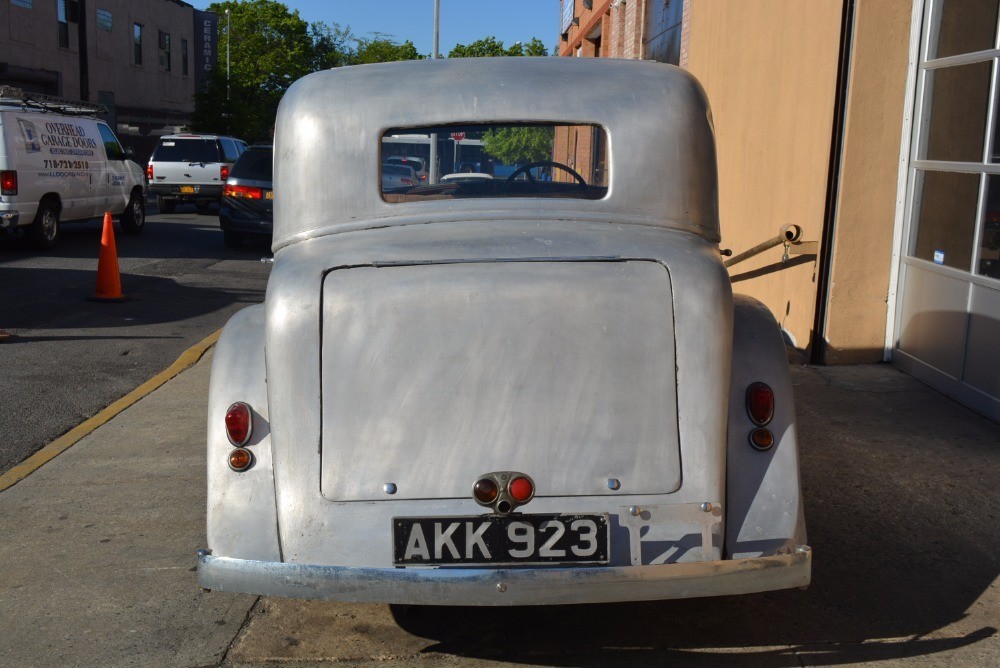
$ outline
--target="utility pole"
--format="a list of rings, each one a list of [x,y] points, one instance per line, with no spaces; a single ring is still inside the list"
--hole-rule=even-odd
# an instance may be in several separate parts
[[[225,13],[227,21],[227,48],[226,52],[227,76],[227,103],[230,98],[230,52],[231,30],[231,14],[230,9],[226,9]]]
[[[438,158],[438,133],[431,133],[430,138],[430,157],[429,184],[437,183],[439,179]],[[435,0],[434,4],[433,33],[433,48],[432,59],[440,59],[439,48],[439,26],[440,0]]]

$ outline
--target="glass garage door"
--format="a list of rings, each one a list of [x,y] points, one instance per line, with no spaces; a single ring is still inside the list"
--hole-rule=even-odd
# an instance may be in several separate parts
[[[1000,0],[925,0],[904,232],[897,303],[894,362],[919,378],[994,419],[1000,420],[1000,117],[998,85]]]

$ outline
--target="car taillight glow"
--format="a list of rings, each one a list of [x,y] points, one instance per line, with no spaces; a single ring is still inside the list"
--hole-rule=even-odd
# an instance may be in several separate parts
[[[220,178],[224,183],[228,177],[230,172],[230,168],[228,164],[224,164],[220,166]]]
[[[748,417],[758,426],[764,426],[768,424],[773,417],[774,411],[774,395],[772,390],[767,384],[760,382],[755,382],[748,387],[746,395],[746,402]]]
[[[404,185],[408,186],[412,186],[414,185],[411,179],[410,179],[406,177],[402,177],[400,182]]]
[[[251,199],[263,199],[264,189],[257,187],[228,184],[224,186],[223,195],[229,197]]]
[[[153,178],[153,165],[148,163],[146,172],[147,180],[152,182]]]
[[[473,492],[474,496],[480,503],[487,504],[492,503],[497,497],[499,493],[499,488],[496,482],[490,478],[480,478],[474,485]]]
[[[532,482],[527,477],[514,477],[511,481],[508,487],[508,492],[513,499],[519,503],[523,503],[527,501],[532,497],[534,490]]]
[[[243,446],[249,441],[252,431],[252,414],[249,406],[243,402],[235,402],[229,408],[225,416],[225,424],[227,435],[231,443],[236,446]]]
[[[237,472],[243,472],[250,468],[253,463],[254,458],[251,452],[244,448],[236,448],[230,452],[228,459],[228,463],[231,469]]]
[[[16,170],[4,170],[0,172],[0,194],[8,196],[14,196],[18,194],[18,182]]]

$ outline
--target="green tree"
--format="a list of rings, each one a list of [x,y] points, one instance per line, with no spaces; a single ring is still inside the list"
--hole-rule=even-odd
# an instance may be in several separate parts
[[[356,39],[357,45],[355,52],[350,56],[350,64],[361,64],[423,59],[425,57],[418,53],[413,43],[408,40],[400,44],[381,36],[371,39]]]
[[[309,31],[313,47],[313,54],[312,71],[318,71],[349,64],[353,51],[349,45],[353,37],[348,29],[343,29],[337,24],[330,26],[323,22],[310,23]]]
[[[207,9],[219,15],[219,52],[229,51],[229,74],[227,80],[226,65],[221,58],[215,70],[203,83],[195,98],[196,110],[192,118],[192,128],[201,131],[227,132],[251,141],[269,139],[279,101],[286,90],[294,81],[310,72],[347,63],[351,52],[346,46],[351,38],[349,32],[321,23],[307,24],[296,11],[290,11],[287,6],[274,0],[227,0],[210,4]]]
[[[535,127],[514,127],[491,130],[483,134],[483,150],[504,164],[516,164],[551,159],[554,136],[553,128]],[[547,56],[548,52],[543,42],[535,37],[526,43],[518,42],[510,47],[505,47],[502,41],[490,36],[467,45],[457,44],[449,53],[449,58],[476,57],[531,56]]]
[[[487,131],[483,136],[483,150],[505,164],[519,164],[551,159],[554,139],[554,127],[534,127],[526,126],[502,128]]]
[[[538,38],[533,38],[526,43],[517,42],[510,47],[505,47],[502,41],[498,40],[492,35],[467,45],[457,44],[448,54],[448,58],[471,57],[531,56],[548,56],[548,51],[544,44]]]

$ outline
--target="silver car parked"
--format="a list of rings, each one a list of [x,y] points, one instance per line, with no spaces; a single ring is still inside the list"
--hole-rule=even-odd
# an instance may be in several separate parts
[[[715,143],[709,107],[699,84],[686,71],[657,63],[573,58],[498,58],[439,60],[344,67],[309,75],[290,87],[279,107],[275,137],[274,264],[264,304],[244,309],[227,323],[214,355],[208,411],[208,546],[199,553],[198,580],[204,588],[294,597],[419,604],[534,605],[713,596],[806,586],[811,578],[811,549],[806,545],[792,389],[782,338],[772,314],[758,301],[735,295],[720,257]],[[492,145],[525,146],[523,155],[483,157],[515,166],[505,178],[454,181],[388,190],[380,186],[386,138],[451,132]],[[318,165],[351,165],[334,179]],[[421,105],[398,105],[417,96]]]

